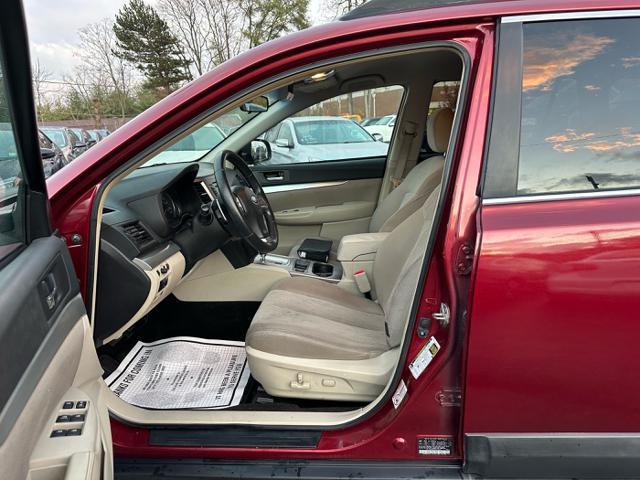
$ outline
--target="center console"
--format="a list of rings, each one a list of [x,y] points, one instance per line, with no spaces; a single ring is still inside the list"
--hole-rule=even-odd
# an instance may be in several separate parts
[[[305,276],[336,283],[342,279],[343,273],[342,266],[337,262],[330,262],[328,263],[294,257],[290,257],[272,254],[258,255],[253,262],[260,265],[274,266],[284,268],[289,272],[291,276]]]

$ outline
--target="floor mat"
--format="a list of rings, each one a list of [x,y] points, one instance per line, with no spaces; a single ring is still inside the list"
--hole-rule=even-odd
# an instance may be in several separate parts
[[[138,342],[116,369],[105,381],[111,390],[124,401],[137,406],[154,409],[218,409],[232,407],[239,404],[250,376],[243,342],[207,339],[181,336],[146,343]]]

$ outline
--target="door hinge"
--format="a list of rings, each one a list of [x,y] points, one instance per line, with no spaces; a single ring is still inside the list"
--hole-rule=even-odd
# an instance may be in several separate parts
[[[466,242],[460,245],[456,258],[455,264],[456,273],[462,276],[470,274],[472,270],[474,258],[474,248]]]

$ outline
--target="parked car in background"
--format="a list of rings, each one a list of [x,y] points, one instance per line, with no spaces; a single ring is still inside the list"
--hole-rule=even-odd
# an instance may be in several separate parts
[[[199,159],[214,148],[226,138],[225,134],[219,126],[213,123],[208,123],[194,132],[180,140],[148,161],[145,165],[153,165],[169,163],[191,162]]]
[[[364,126],[365,129],[376,139],[386,143],[390,142],[391,138],[395,126],[396,114],[392,115],[387,115],[379,119],[375,123]]]
[[[361,121],[360,124],[363,128],[364,127],[377,124],[377,122],[379,122],[382,117],[369,117],[371,118],[366,118]]]
[[[100,131],[95,129],[90,129],[92,130],[87,130],[92,139],[96,141],[96,143],[100,141],[104,138]]]
[[[71,129],[86,145],[86,151],[97,143],[97,142],[89,133],[88,131],[82,128],[76,127],[72,127]]]
[[[40,130],[39,132],[39,139],[41,154],[46,179],[47,178],[68,164],[68,161],[61,149],[45,133]]]
[[[265,133],[264,138],[271,145],[272,157],[264,164],[281,164],[343,160],[347,158],[369,158],[387,156],[388,145],[378,142],[362,127],[354,121],[340,117],[328,116],[310,116],[308,117],[292,117],[283,121]]]
[[[57,127],[43,126],[40,130],[50,138],[62,151],[68,161],[72,161],[85,151],[86,151],[87,147],[86,143],[77,136],[72,130],[66,127]]]

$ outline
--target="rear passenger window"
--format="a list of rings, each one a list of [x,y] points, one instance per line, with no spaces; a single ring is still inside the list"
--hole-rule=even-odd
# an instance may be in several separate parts
[[[517,195],[635,188],[640,187],[640,38],[638,34],[640,23],[637,19],[613,19],[536,23],[524,24],[523,29],[523,61],[521,127]]]

